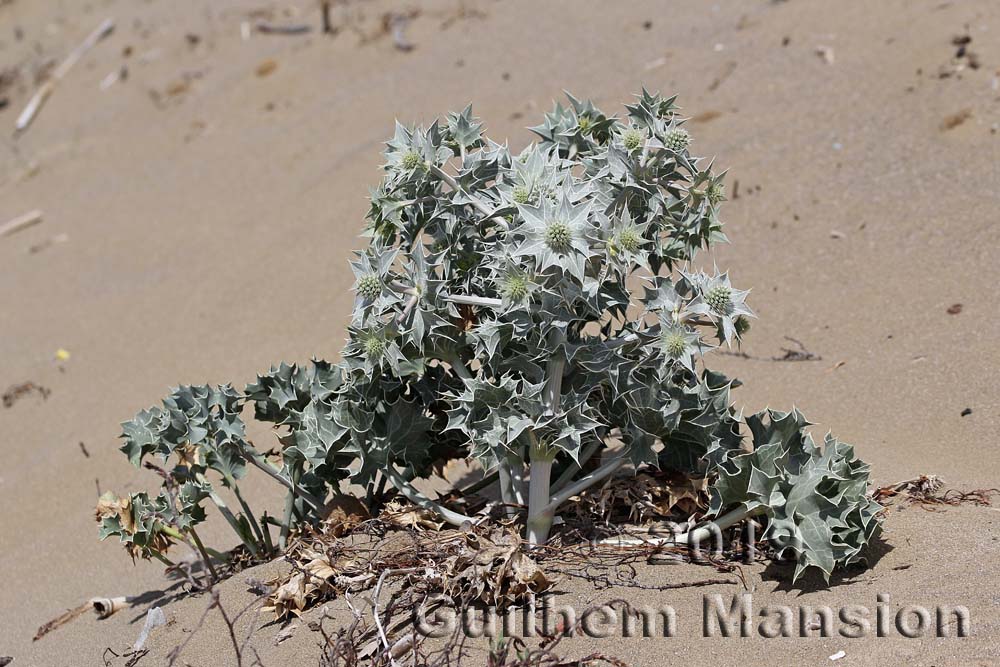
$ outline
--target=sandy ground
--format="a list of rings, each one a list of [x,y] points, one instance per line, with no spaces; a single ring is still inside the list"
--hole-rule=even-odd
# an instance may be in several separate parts
[[[346,27],[335,36],[239,35],[250,11],[271,8],[277,21],[318,23],[312,2],[241,3],[230,0],[43,2],[0,0],[0,68],[19,67],[25,75],[0,92],[0,127],[5,138],[32,89],[31,72],[49,58],[60,59],[106,16],[118,27],[62,81],[29,132],[0,146],[0,221],[42,208],[45,222],[0,240],[0,389],[30,380],[51,390],[47,400],[33,394],[0,411],[0,573],[0,656],[14,656],[14,666],[100,664],[106,646],[121,653],[138,635],[142,612],[123,613],[101,623],[87,616],[33,644],[30,637],[42,622],[95,594],[135,594],[169,587],[157,566],[131,562],[118,546],[98,543],[91,512],[98,488],[125,491],[155,484],[151,474],[133,470],[116,450],[117,423],[158,400],[172,384],[231,381],[239,386],[274,361],[337,356],[350,306],[348,261],[378,172],[380,143],[391,134],[393,119],[425,121],[472,101],[494,137],[522,146],[541,113],[564,88],[616,112],[641,85],[674,93],[690,115],[698,150],[730,168],[728,232],[734,243],[716,256],[741,286],[753,286],[752,302],[760,317],[744,350],[757,359],[717,358],[716,365],[747,382],[736,397],[749,410],[797,405],[818,425],[857,445],[880,484],[934,472],[959,489],[998,486],[1000,283],[998,200],[1000,10],[992,0],[910,2],[526,2],[430,2],[405,31],[415,49],[400,52],[386,36],[366,40]],[[626,594],[677,608],[681,636],[668,640],[608,640],[573,650],[614,653],[631,664],[868,664],[1000,665],[998,605],[1000,514],[992,508],[962,507],[934,514],[911,508],[888,516],[883,554],[871,570],[822,588],[791,589],[770,569],[748,567],[755,608],[770,604],[875,605],[876,593],[890,593],[894,605],[967,605],[974,631],[967,639],[706,639],[699,636],[703,593],[734,594],[737,586]],[[192,630],[207,600],[168,597],[161,603],[171,625],[153,633],[143,664],[156,664]],[[262,629],[255,640],[265,664],[316,664],[318,637],[302,624],[290,640],[274,647],[275,625]],[[183,655],[191,665],[230,665],[226,635],[212,617]],[[649,566],[639,576],[650,586],[711,576],[705,567]],[[381,13],[403,5],[363,1],[349,11],[366,34],[377,36]],[[968,33],[980,67],[955,70],[953,38]],[[799,340],[822,360],[779,364],[788,336]],[[567,581],[561,588],[567,600],[621,597]],[[227,607],[249,598],[241,579],[222,587]],[[129,75],[102,92],[100,82],[124,65]],[[277,498],[260,489],[255,500],[276,505]]]

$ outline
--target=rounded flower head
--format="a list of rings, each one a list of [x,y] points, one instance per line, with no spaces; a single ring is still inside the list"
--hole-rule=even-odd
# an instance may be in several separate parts
[[[640,147],[645,139],[645,134],[641,131],[635,128],[631,128],[625,132],[622,136],[623,145],[627,150],[632,151]]]
[[[684,274],[684,283],[698,296],[693,303],[697,311],[713,320],[717,327],[720,341],[730,343],[742,335],[738,327],[744,331],[748,329],[749,323],[746,318],[754,317],[752,310],[744,303],[749,292],[736,289],[731,285],[727,273],[712,275],[699,274]]]
[[[403,155],[400,163],[403,169],[408,170],[413,170],[420,166],[423,162],[422,156],[416,150],[408,150]]]
[[[362,345],[365,356],[371,359],[375,359],[381,357],[385,351],[386,345],[385,341],[382,337],[375,334],[371,334],[364,337],[362,341]]]
[[[531,189],[525,186],[517,186],[512,189],[511,197],[515,203],[523,204],[530,203],[531,197]]]
[[[683,355],[687,347],[687,340],[683,334],[675,332],[671,332],[664,336],[664,349],[669,356],[673,358],[678,358]]]
[[[548,223],[545,232],[545,242],[552,251],[561,253],[565,252],[569,249],[571,238],[571,232],[567,223],[560,220],[556,220]]]
[[[664,144],[670,151],[679,152],[687,148],[691,140],[690,134],[683,128],[676,127],[669,130],[664,137]]]
[[[381,293],[382,287],[381,281],[377,275],[373,274],[368,274],[359,278],[356,289],[359,295],[366,299],[374,299]]]
[[[724,185],[721,183],[711,183],[706,190],[706,197],[712,205],[716,205],[723,201],[725,197]]]
[[[628,253],[635,253],[639,248],[643,240],[634,227],[627,227],[619,233],[616,243],[617,247]]]
[[[505,303],[509,305],[522,305],[527,301],[536,286],[532,280],[531,276],[515,263],[510,263],[499,277],[499,291]]]
[[[505,281],[502,287],[503,294],[513,301],[521,301],[528,295],[528,281],[523,275],[511,275]]]
[[[587,236],[590,203],[579,205],[572,203],[564,191],[558,203],[542,198],[538,206],[519,204],[518,210],[523,223],[514,230],[523,239],[513,254],[514,259],[529,256],[534,258],[534,266],[532,270],[535,275],[543,275],[551,269],[557,269],[572,276],[582,283],[587,260],[593,255]]]
[[[721,315],[727,315],[731,313],[733,308],[731,287],[721,284],[717,284],[708,290],[705,294],[705,301],[714,312]]]
[[[678,363],[690,370],[694,370],[694,355],[701,352],[703,347],[699,334],[690,328],[681,324],[671,323],[665,325],[660,336],[661,349],[667,360]]]

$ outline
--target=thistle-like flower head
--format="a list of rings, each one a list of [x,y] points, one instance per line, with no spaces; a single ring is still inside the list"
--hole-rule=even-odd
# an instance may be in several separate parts
[[[521,185],[513,187],[511,197],[514,202],[518,204],[526,204],[531,202],[532,196],[531,189],[526,186]]]
[[[671,321],[664,321],[660,337],[661,349],[667,361],[680,363],[683,367],[693,371],[695,355],[702,352],[703,346],[700,336],[696,331],[684,325]]]
[[[712,182],[706,189],[706,197],[713,206],[717,205],[725,199],[725,192],[724,185],[721,183]]]
[[[644,132],[636,128],[631,128],[622,133],[622,141],[625,148],[629,151],[633,151],[640,147],[645,140],[646,136]]]
[[[720,315],[727,315],[731,313],[733,308],[732,299],[732,292],[731,288],[723,284],[716,284],[705,292],[705,301],[714,312]]]
[[[554,252],[563,253],[570,251],[570,242],[572,237],[569,225],[565,221],[556,219],[548,222],[545,229],[544,236],[546,245]]]
[[[356,289],[358,294],[362,297],[370,300],[376,298],[382,292],[382,283],[378,276],[374,274],[367,274],[362,276],[358,279]]]
[[[683,128],[679,127],[675,127],[670,129],[664,134],[663,143],[665,147],[674,152],[680,152],[684,150],[689,146],[691,139],[690,134]]]
[[[385,351],[386,345],[385,340],[375,334],[364,337],[362,340],[362,344],[364,349],[365,355],[371,359],[376,359],[382,356]]]
[[[685,289],[691,290],[693,294],[701,294],[694,301],[695,309],[703,309],[702,313],[716,322],[720,339],[729,343],[743,335],[737,328],[737,322],[742,317],[745,322],[739,325],[745,333],[750,327],[746,319],[755,316],[745,302],[748,291],[737,290],[733,288],[726,273],[710,276],[701,273],[697,274],[683,274]]]
[[[573,276],[582,282],[586,261],[592,254],[587,236],[588,218],[591,206],[587,203],[578,205],[571,202],[565,189],[558,204],[543,199],[539,206],[517,205],[523,223],[515,231],[524,239],[513,253],[513,257],[534,257],[533,273],[544,274],[554,268]]]
[[[400,164],[404,170],[413,170],[419,167],[423,162],[422,156],[416,151],[411,149],[403,153],[400,160]]]

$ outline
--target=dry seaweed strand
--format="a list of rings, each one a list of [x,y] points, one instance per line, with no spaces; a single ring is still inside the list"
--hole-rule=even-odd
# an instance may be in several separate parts
[[[950,489],[940,493],[945,481],[935,475],[920,475],[919,477],[880,487],[873,494],[874,500],[886,504],[900,497],[908,503],[916,505],[928,511],[939,511],[944,506],[956,506],[964,504],[971,504],[979,506],[991,506],[993,494],[1000,494],[1000,489],[992,488],[975,489],[967,492]]]

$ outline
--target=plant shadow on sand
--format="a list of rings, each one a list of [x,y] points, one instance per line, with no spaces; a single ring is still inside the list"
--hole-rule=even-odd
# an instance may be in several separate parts
[[[859,582],[862,575],[870,574],[885,555],[896,548],[887,542],[880,535],[871,540],[864,552],[864,560],[833,572],[827,582],[823,578],[822,573],[815,571],[807,571],[798,581],[793,583],[792,578],[795,562],[775,560],[770,561],[763,570],[762,575],[765,580],[777,582],[775,591],[786,592],[798,591],[799,596],[851,585]]]

